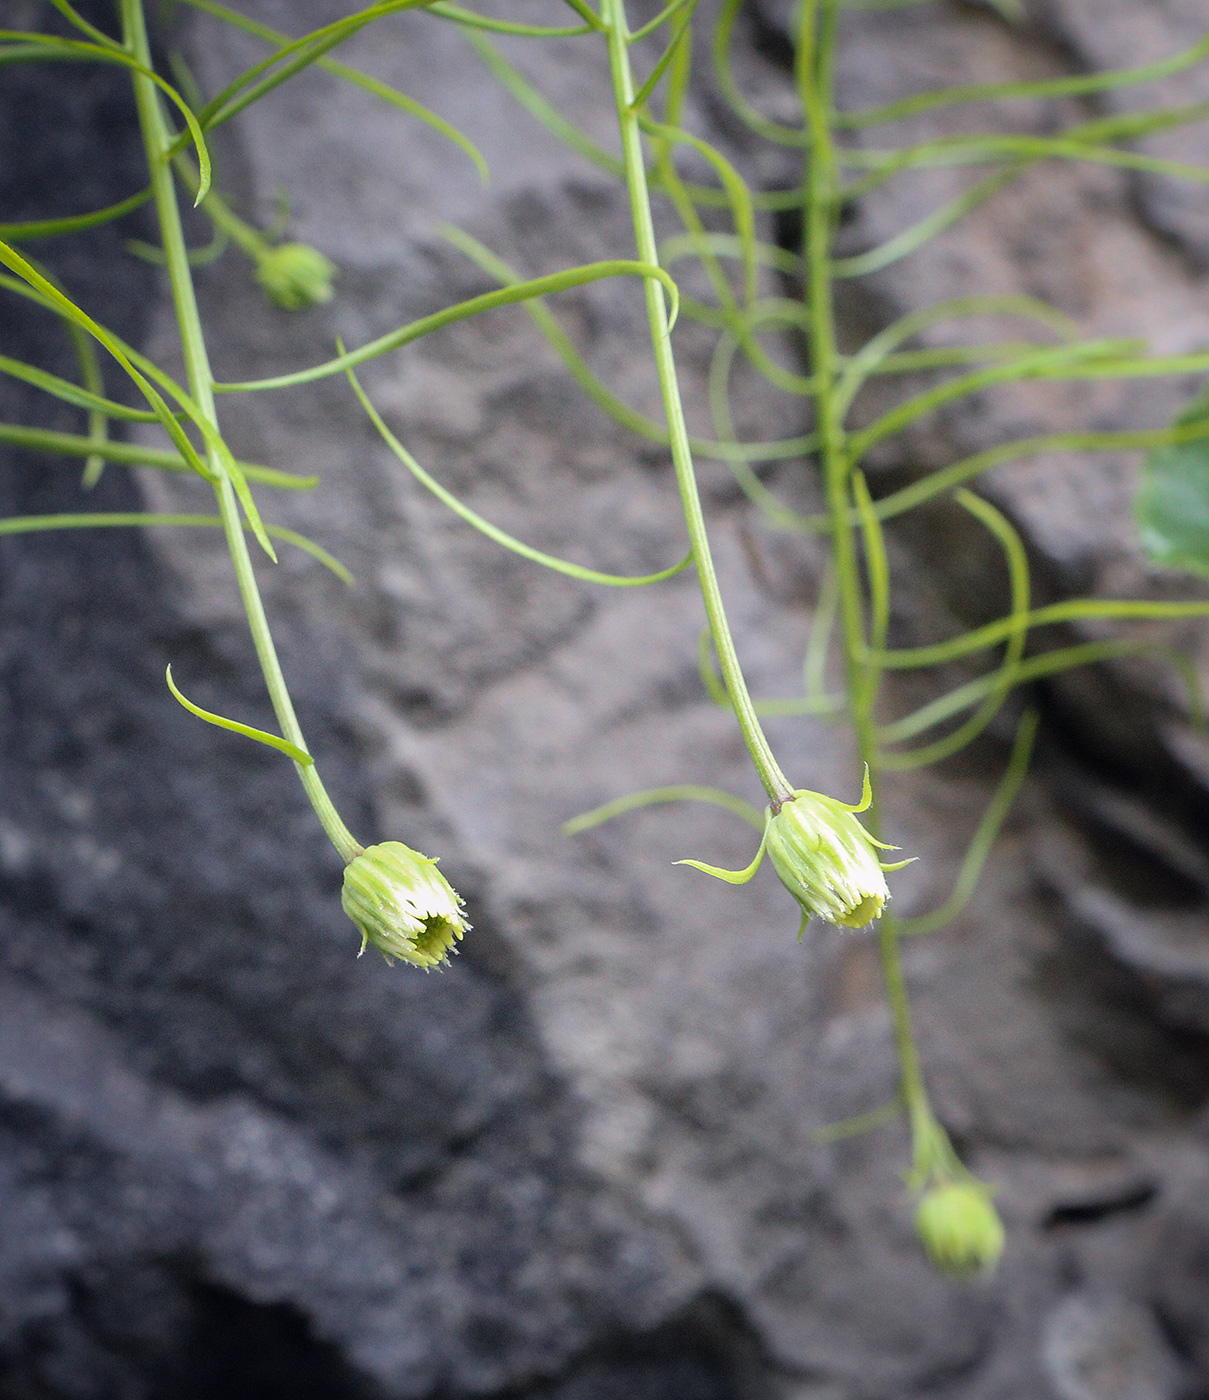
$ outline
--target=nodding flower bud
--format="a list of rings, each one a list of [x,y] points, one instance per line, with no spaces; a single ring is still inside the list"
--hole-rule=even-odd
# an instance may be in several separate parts
[[[818,792],[800,790],[769,819],[766,836],[767,852],[780,879],[802,907],[805,917],[818,917],[840,927],[861,928],[879,917],[890,895],[877,847],[888,849],[869,835],[854,814],[856,809]]]
[[[998,1262],[1004,1247],[1004,1228],[986,1187],[974,1180],[943,1182],[930,1188],[920,1200],[915,1221],[917,1233],[931,1261],[942,1272],[960,1279],[991,1272]]]
[[[300,243],[286,243],[270,247],[258,262],[256,276],[267,297],[278,306],[287,310],[299,310],[329,301],[333,294],[332,280],[337,270],[334,264],[314,248]]]
[[[366,849],[345,867],[342,906],[363,937],[362,950],[370,942],[390,961],[397,958],[427,969],[443,964],[469,926],[462,912],[462,900],[436,868],[436,860],[421,855],[400,842],[385,842]]]

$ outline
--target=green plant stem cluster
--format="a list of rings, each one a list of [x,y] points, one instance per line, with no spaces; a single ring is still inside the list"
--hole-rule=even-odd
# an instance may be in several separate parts
[[[268,54],[207,99],[178,59],[169,78],[155,69],[141,0],[116,0],[120,34],[105,34],[63,0],[47,0],[73,35],[0,29],[0,63],[67,61],[123,66],[134,86],[149,183],[112,206],[66,218],[0,224],[0,286],[61,319],[79,362],[78,383],[0,356],[0,370],[80,409],[87,426],[79,435],[0,423],[0,442],[85,460],[84,488],[111,462],[197,475],[212,489],[218,514],[72,514],[0,520],[0,533],[138,524],[221,527],[280,735],[203,711],[167,682],[192,714],[288,754],[327,834],[350,868],[377,872],[346,893],[365,938],[422,966],[437,963],[466,927],[457,898],[424,857],[395,842],[364,852],[332,806],[298,723],[256,582],[251,549],[285,539],[348,579],[322,546],[263,520],[252,488],[307,489],[314,481],[235,459],[222,437],[221,396],[287,390],[340,374],[399,463],[470,526],[534,563],[603,586],[651,586],[691,567],[705,606],[701,675],[708,696],[732,710],[769,801],[764,816],[737,797],[688,783],[620,797],[568,824],[576,832],[648,803],[705,799],[753,823],[803,910],[847,925],[874,916],[900,1066],[900,1095],[913,1145],[907,1184],[923,1196],[916,1221],[926,1248],[940,1266],[962,1274],[993,1265],[1003,1239],[987,1192],[958,1161],[931,1107],[911,1021],[899,941],[940,928],[963,910],[1027,771],[1037,718],[1024,710],[1008,764],[947,897],[934,911],[899,921],[885,905],[879,810],[884,775],[947,759],[983,733],[1022,685],[1062,670],[1147,651],[1167,657],[1187,682],[1191,714],[1204,713],[1191,665],[1166,646],[1127,635],[1029,653],[1035,628],[1094,619],[1153,620],[1206,615],[1209,605],[1084,598],[1034,608],[1025,548],[1009,518],[972,488],[989,469],[1053,451],[1151,449],[1157,462],[1184,464],[1209,441],[1204,399],[1166,430],[1054,433],[995,445],[878,497],[864,475],[869,451],[971,395],[1031,380],[1129,379],[1209,370],[1209,351],[1154,357],[1136,340],[1085,340],[1062,312],[1026,295],[962,296],[909,312],[847,354],[836,341],[835,287],[909,257],[1043,161],[1083,161],[1209,183],[1209,170],[1148,155],[1130,143],[1209,116],[1209,104],[1146,108],[1084,120],[1047,135],[976,131],[897,146],[853,145],[846,136],[946,107],[1041,97],[1085,97],[1146,84],[1209,61],[1209,35],[1183,53],[1131,70],[1029,82],[957,85],[859,112],[837,109],[833,82],[844,8],[896,10],[919,0],[798,0],[791,29],[796,124],[766,118],[739,88],[730,58],[743,0],[724,0],[707,38],[717,91],[755,138],[802,152],[801,177],[789,190],[753,189],[725,153],[683,124],[694,44],[700,37],[695,0],[676,0],[633,30],[623,0],[566,0],[575,22],[540,26],[476,13],[448,0],[380,0],[295,39],[214,0],[184,0],[197,11],[264,41]],[[330,54],[367,27],[409,8],[459,28],[490,74],[555,135],[626,189],[635,241],[609,259],[527,279],[460,229],[446,236],[499,286],[311,366],[235,383],[213,377],[191,267],[235,245],[279,308],[299,310],[329,299],[335,269],[320,252],[257,230],[215,189],[210,134],[282,83],[316,67],[440,133],[487,175],[482,153],[444,117]],[[467,319],[510,306],[523,307],[588,398],[622,426],[669,451],[687,531],[687,555],[660,571],[635,577],[607,574],[538,550],[493,525],[447,490],[388,428],[357,377],[357,367]],[[823,537],[829,553],[798,695],[756,700],[749,693],[714,566],[694,458],[726,462],[768,528]],[[954,501],[994,538],[1005,559],[1009,594],[1003,618],[935,645],[897,649],[889,643],[893,577],[883,531],[895,518],[939,500]],[[165,265],[186,372],[184,385],[96,322],[22,249],[29,243],[120,219],[150,201],[161,245],[140,250]],[[612,277],[641,280],[663,414],[640,414],[596,374],[547,299]],[[616,148],[600,146],[524,76],[498,42],[557,39],[595,46],[617,115]],[[761,718],[806,713],[849,725],[867,789],[858,807],[796,788],[778,764]],[[879,246],[841,257],[834,242],[842,210],[887,182],[940,166],[975,170],[962,192]],[[801,403],[803,432],[778,441],[743,440],[735,430],[730,388],[738,363]],[[888,717],[882,690],[886,671],[932,667],[1001,649],[996,665],[908,713]],[[690,433],[675,352],[678,316],[714,334],[706,433]],[[806,515],[781,502],[758,468],[779,461],[818,472],[827,509]],[[937,345],[937,328],[987,316],[1016,319],[1023,339]],[[854,427],[854,410],[868,384],[911,375],[914,387]],[[210,218],[215,241],[201,252],[187,248],[179,201],[182,191]],[[112,423],[159,423],[172,445],[160,448],[112,441]],[[134,410],[105,395],[102,353],[133,383],[147,407]],[[783,248],[767,235],[770,214],[794,211],[801,245]],[[823,1131],[826,1141],[888,1121],[881,1110]],[[829,855],[797,870],[812,831],[826,831]],[[806,344],[805,365],[778,359],[788,331]],[[755,874],[761,855],[742,873],[689,862],[736,883]],[[1023,18],[1016,0],[994,0],[1003,23]],[[689,296],[682,264],[708,292]],[[679,226],[660,243],[657,232],[666,214]]]

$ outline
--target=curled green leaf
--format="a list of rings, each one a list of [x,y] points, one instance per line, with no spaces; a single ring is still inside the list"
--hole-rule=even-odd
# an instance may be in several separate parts
[[[765,817],[753,804],[717,788],[690,784],[679,784],[641,791],[611,801],[567,821],[560,827],[564,835],[575,835],[611,820],[616,817],[651,805],[684,801],[698,801],[721,807],[737,815],[762,832],[765,825]]]
[[[212,725],[235,732],[284,753],[305,769],[314,764],[314,758],[303,749],[281,737],[242,723],[221,716],[203,709],[186,698],[174,684],[170,664],[166,670],[167,685],[175,698],[184,708],[197,717]]]
[[[500,529],[468,507],[432,477],[418,462],[390,430],[365,393],[353,371],[348,369],[347,376],[359,401],[387,446],[417,480],[461,518],[492,540],[519,555],[553,570],[582,581],[617,587],[639,587],[663,581],[683,571],[693,561],[691,552],[674,565],[652,574],[637,576],[616,575],[593,570],[533,548]]]

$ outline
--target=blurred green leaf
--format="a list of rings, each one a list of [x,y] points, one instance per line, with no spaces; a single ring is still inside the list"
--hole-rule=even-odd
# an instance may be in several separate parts
[[[1209,384],[1205,387],[1173,422],[1176,428],[1204,423],[1206,437],[1153,449],[1145,459],[1135,506],[1135,516],[1143,549],[1156,562],[1209,577]]]

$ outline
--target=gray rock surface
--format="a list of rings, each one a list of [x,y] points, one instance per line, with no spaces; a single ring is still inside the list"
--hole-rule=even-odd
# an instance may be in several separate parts
[[[896,1073],[872,942],[819,929],[798,945],[791,902],[770,875],[736,891],[670,863],[682,856],[745,864],[751,833],[712,808],[656,808],[569,840],[558,823],[598,802],[658,783],[700,781],[759,797],[731,720],[703,697],[695,666],[701,607],[687,576],[650,590],[591,589],[502,552],[446,513],[387,453],[341,379],[222,403],[239,454],[324,478],[314,495],[273,497],[270,518],[310,533],[357,573],[351,592],[295,552],[260,573],[306,733],[340,807],[363,840],[397,838],[436,853],[476,926],[455,965],[432,977],[362,958],[337,902],[339,871],[285,763],[185,716],[162,686],[164,665],[207,708],[270,723],[221,543],[205,532],[41,536],[0,542],[0,936],[0,1395],[16,1397],[504,1397],[528,1400],[1077,1400],[1209,1391],[1207,753],[1163,667],[1135,660],[1043,685],[1040,765],[966,915],[906,952],[924,1055],[941,1114],[973,1167],[995,1182],[1012,1243],[995,1280],[962,1287],[933,1276],[912,1239],[898,1127],[820,1147],[814,1131],[890,1098]],[[451,219],[530,274],[631,251],[627,209],[608,178],[559,145],[487,80],[462,37],[423,14],[399,14],[351,44],[345,57],[461,122],[492,164],[489,190],[452,145],[319,73],[284,86],[217,141],[224,190],[266,222],[280,185],[291,194],[291,236],[317,245],[342,269],[331,306],[296,317],[265,306],[249,272],[232,258],[198,277],[218,375],[228,381],[308,364],[491,285],[439,232]],[[365,370],[366,389],[418,458],[484,515],[533,544],[612,572],[645,573],[677,558],[683,533],[665,453],[618,430],[586,403],[519,310],[430,338]],[[1095,335],[1148,335],[1164,351],[1207,342],[1203,201],[1112,169],[1037,167],[954,232],[878,275],[841,305],[853,333],[927,301],[973,290],[1029,290],[1057,301]],[[929,84],[1140,61],[1196,38],[1196,4],[1047,0],[1018,33],[980,7],[935,4],[848,19],[840,101],[873,104]],[[58,75],[52,88],[3,69],[0,159],[6,220],[110,203],[141,181],[136,134],[120,74]],[[1138,558],[1128,515],[1134,460],[1048,457],[997,470],[987,485],[1028,538],[1040,593],[1196,594]],[[793,693],[820,568],[812,545],[755,527],[727,472],[703,473],[723,583],[755,692]],[[1024,432],[1166,422],[1188,384],[1058,385],[987,396],[929,421],[875,464],[885,484]],[[922,858],[894,886],[907,914],[942,899],[1004,761],[998,736],[942,771],[902,775],[889,792],[890,833]],[[929,636],[1000,610],[997,565],[974,526],[941,511],[891,532],[904,589],[896,636]],[[170,363],[172,326],[158,275],[121,251],[136,225],[46,246],[85,306]],[[604,282],[559,299],[558,310],[600,374],[635,406],[654,411],[638,286]],[[611,130],[599,63],[574,40],[508,50],[603,145]],[[856,791],[853,757],[835,729],[801,717],[772,724],[781,763],[804,787]],[[865,199],[845,235],[860,252],[946,199],[969,174],[941,170]],[[5,453],[3,514],[72,508],[76,467]],[[772,4],[741,32],[740,74],[771,112],[787,94]],[[200,18],[183,33],[190,60],[212,90],[264,49]],[[96,506],[204,509],[199,488],[107,470]],[[5,352],[70,370],[55,328],[7,302]],[[258,0],[249,13],[296,33],[338,13],[329,0]],[[764,437],[801,432],[795,406],[753,386],[741,410]],[[750,144],[712,99],[703,69],[693,117],[739,160]],[[75,417],[4,384],[4,417],[74,428]],[[694,422],[704,429],[705,348],[686,332],[681,347]],[[980,114],[996,126],[1047,129],[1055,110],[1043,102]],[[792,462],[769,481],[800,506],[813,489]],[[911,125],[918,136],[960,129],[956,110]],[[794,177],[775,154],[759,172],[768,186]],[[1204,628],[1178,633],[1206,670]]]

